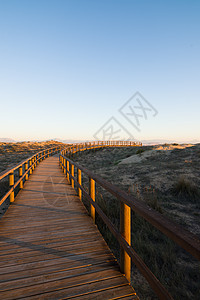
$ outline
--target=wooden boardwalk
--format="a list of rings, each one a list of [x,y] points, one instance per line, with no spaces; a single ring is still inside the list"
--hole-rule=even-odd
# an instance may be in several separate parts
[[[85,208],[59,168],[58,157],[53,156],[40,163],[15,199],[2,219],[0,229],[0,299],[99,299],[137,299],[135,292],[119,269],[115,259],[92,220],[88,215]]]

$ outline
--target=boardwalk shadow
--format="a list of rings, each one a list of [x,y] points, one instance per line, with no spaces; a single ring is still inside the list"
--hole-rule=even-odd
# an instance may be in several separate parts
[[[65,215],[78,215],[82,216],[83,214],[88,215],[86,212],[82,211],[78,212],[79,211],[71,211],[67,210],[59,209],[55,207],[49,207],[35,206],[26,204],[22,204],[16,203],[15,202],[10,205],[15,206],[27,207],[33,209],[44,210],[56,213],[61,213]]]
[[[37,251],[43,254],[48,255],[55,255],[55,260],[56,259],[59,258],[64,258],[68,259],[72,261],[80,261],[87,260],[88,265],[89,264],[95,264],[99,263],[99,259],[94,257],[90,257],[90,253],[94,253],[98,254],[102,253],[102,255],[106,253],[101,250],[95,249],[91,249],[93,248],[87,250],[87,247],[85,247],[85,253],[84,251],[84,247],[80,245],[76,248],[77,245],[72,246],[72,249],[82,249],[82,253],[73,253],[69,250],[62,250],[56,249],[42,245],[32,244],[34,243],[23,241],[16,239],[3,236],[0,236],[0,241],[12,245],[17,245],[21,247],[22,248],[27,248],[34,251]],[[48,256],[43,259],[45,260],[50,260],[54,259],[54,258],[48,258]],[[38,255],[32,256],[33,260],[32,262],[34,262],[34,257],[36,257],[40,255],[38,252]],[[20,259],[20,264],[23,263],[23,257],[21,261]],[[113,259],[111,256],[111,261],[114,260],[114,256]],[[86,246],[88,245],[86,242]],[[108,259],[105,260],[108,261]]]

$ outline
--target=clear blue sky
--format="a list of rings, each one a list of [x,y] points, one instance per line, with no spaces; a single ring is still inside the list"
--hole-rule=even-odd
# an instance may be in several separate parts
[[[7,137],[19,140],[46,139],[58,137],[64,139],[93,139],[93,135],[113,116],[137,139],[147,139],[200,140],[200,0],[157,1],[141,0],[64,0],[38,0],[30,1],[0,0],[0,107],[1,111],[0,126],[0,137]],[[119,112],[120,107],[138,90],[158,112],[156,116],[149,115],[147,120],[141,118],[140,133]]]

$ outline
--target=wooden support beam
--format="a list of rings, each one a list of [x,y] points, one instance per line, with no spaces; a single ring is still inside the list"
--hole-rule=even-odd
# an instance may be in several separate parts
[[[32,165],[32,159],[30,159],[29,162],[29,167],[33,166]],[[31,167],[29,173],[31,176],[32,172],[32,168]]]
[[[11,189],[14,185],[14,172],[11,172],[9,175],[9,185]],[[10,195],[10,202],[14,202],[14,191],[12,191]]]
[[[67,175],[67,179],[69,183],[70,181],[69,173],[68,173],[70,169],[69,165],[69,161],[67,161],[67,172],[68,170]]]
[[[25,173],[28,169],[28,162],[29,161],[25,162]],[[25,180],[28,180],[28,172],[25,176]]]
[[[81,171],[79,168],[77,174],[78,178],[78,182],[81,186],[82,184],[82,178]],[[78,194],[81,201],[82,199],[82,191],[79,187],[78,189]]]
[[[74,166],[75,165],[71,164],[71,174],[74,178]],[[74,187],[74,179],[71,179],[71,185],[73,189]]]
[[[65,175],[66,173],[66,159],[64,157],[63,161],[64,167],[63,166],[64,172]]]
[[[120,204],[120,232],[129,245],[131,245],[131,208],[125,204],[121,201]],[[120,262],[121,272],[124,273],[128,281],[130,282],[131,278],[131,259],[129,255],[128,255],[126,251],[125,252],[122,246],[120,249]]]
[[[34,156],[32,159],[32,171],[33,171],[35,167],[34,162]]]
[[[23,173],[23,169],[21,165],[19,168],[19,177],[22,177]],[[20,189],[24,188],[23,187],[23,180],[21,180],[20,183]]]
[[[90,189],[90,196],[93,200],[94,202],[95,200],[95,181],[91,178],[89,178],[89,182],[90,186],[89,189],[90,187],[89,191]],[[93,205],[91,204],[90,203],[90,208],[91,216],[95,224],[95,209]]]

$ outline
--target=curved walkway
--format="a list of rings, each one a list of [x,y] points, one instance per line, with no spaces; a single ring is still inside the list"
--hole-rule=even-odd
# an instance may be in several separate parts
[[[87,213],[85,208],[63,174],[59,167],[58,157],[54,156],[47,159],[40,163],[34,171],[30,178],[25,184],[24,189],[20,191],[2,219],[0,227],[0,299],[102,299],[137,299],[135,292],[119,269],[116,260],[98,230]]]

